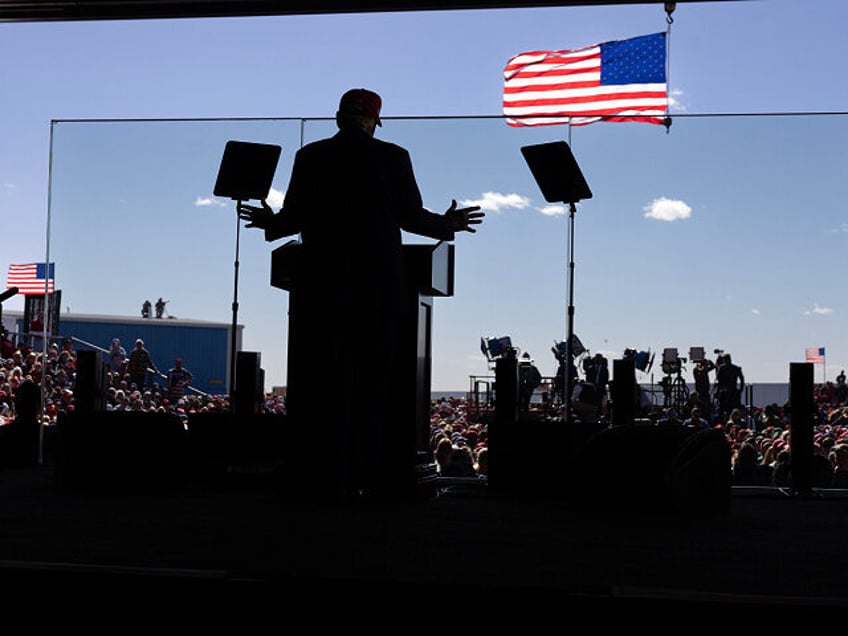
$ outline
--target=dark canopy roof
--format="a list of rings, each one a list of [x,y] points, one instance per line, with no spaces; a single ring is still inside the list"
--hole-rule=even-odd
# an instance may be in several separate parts
[[[253,16],[345,13],[419,11],[461,9],[481,9],[630,4],[665,4],[664,2],[637,0],[382,0],[129,0],[78,0],[58,1],[44,0],[26,1],[0,0],[0,21],[56,21],[118,19],[148,19]],[[689,3],[705,0],[681,0]]]

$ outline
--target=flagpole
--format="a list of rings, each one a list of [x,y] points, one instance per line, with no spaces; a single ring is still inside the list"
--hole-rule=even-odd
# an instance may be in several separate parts
[[[47,214],[45,238],[45,280],[44,301],[42,308],[44,312],[43,319],[44,329],[48,331],[42,336],[42,356],[45,366],[48,358],[49,345],[47,335],[53,333],[54,326],[50,323],[50,317],[53,313],[51,303],[55,299],[49,294],[50,270],[50,247],[52,212],[52,191],[54,136],[55,121],[51,119],[49,133],[48,180],[47,201]],[[44,458],[44,412],[47,374],[43,372],[40,384],[38,418],[38,438],[37,463],[42,466]]]

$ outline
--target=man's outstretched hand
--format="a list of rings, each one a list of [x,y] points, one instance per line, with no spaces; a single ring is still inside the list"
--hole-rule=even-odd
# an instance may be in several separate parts
[[[479,211],[481,206],[475,206],[463,208],[457,208],[457,204],[456,200],[452,200],[452,204],[445,214],[449,218],[453,231],[465,231],[473,233],[477,230],[472,226],[481,224],[485,213]]]
[[[238,207],[238,215],[240,219],[247,221],[246,228],[256,227],[262,229],[267,228],[274,214],[272,210],[265,200],[262,200],[262,205],[259,207],[242,204]]]

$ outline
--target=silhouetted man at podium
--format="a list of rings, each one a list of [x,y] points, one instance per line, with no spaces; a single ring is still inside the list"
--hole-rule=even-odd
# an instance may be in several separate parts
[[[298,428],[307,426],[307,452],[313,456],[310,474],[292,476],[311,481],[323,478],[324,494],[333,499],[372,497],[383,499],[407,498],[414,483],[414,457],[405,456],[404,427],[415,427],[413,422],[392,421],[399,318],[407,309],[407,284],[402,251],[402,230],[441,240],[453,240],[457,231],[473,232],[484,216],[478,207],[458,208],[455,200],[443,215],[425,210],[407,150],[373,137],[380,120],[381,97],[366,89],[353,89],[342,95],[336,116],[338,131],[334,136],[304,146],[296,154],[284,204],[276,215],[263,200],[262,207],[242,205],[238,211],[249,227],[263,228],[268,241],[300,233],[303,249],[298,292],[298,320],[310,329],[310,369],[289,370],[290,374],[307,372],[313,379],[306,390],[290,395],[287,410]]]

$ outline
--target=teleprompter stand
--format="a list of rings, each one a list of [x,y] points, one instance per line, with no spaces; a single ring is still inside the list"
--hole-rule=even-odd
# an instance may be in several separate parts
[[[2,319],[2,303],[6,300],[19,293],[19,287],[13,286],[2,292],[0,292],[0,319]],[[1,321],[0,325],[2,325]]]
[[[234,409],[236,366],[238,299],[239,248],[241,223],[238,211],[244,201],[265,199],[269,192],[282,148],[277,145],[264,144],[231,140],[226,143],[214,190],[214,196],[229,198],[236,201],[236,236],[234,270],[234,286],[232,308],[232,322],[230,347],[229,390],[231,409]]]
[[[565,374],[565,418],[571,421],[571,394],[574,353],[573,341],[574,335],[574,222],[577,201],[592,198],[592,193],[566,141],[553,142],[522,147],[521,151],[546,201],[550,203],[563,203],[569,206],[569,242],[568,246],[569,260],[569,301],[567,321],[567,338]]]

